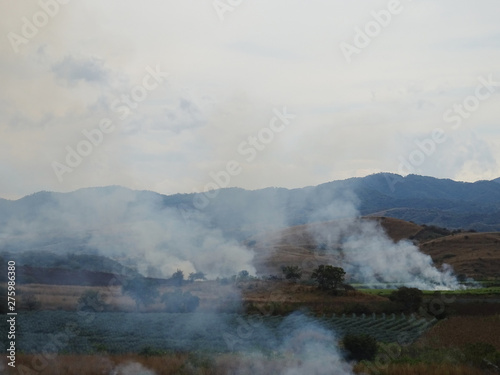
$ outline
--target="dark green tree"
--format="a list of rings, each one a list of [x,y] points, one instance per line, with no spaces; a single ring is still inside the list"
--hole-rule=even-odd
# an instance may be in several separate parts
[[[298,266],[282,266],[281,270],[285,277],[285,279],[295,282],[301,278],[302,276],[302,269]]]
[[[175,286],[182,286],[182,285],[184,281],[184,274],[182,270],[177,269],[176,272],[173,273],[170,279]]]
[[[317,282],[320,289],[334,291],[343,283],[346,272],[340,267],[334,267],[331,265],[321,265],[312,272],[311,278]]]
[[[241,281],[244,281],[249,279],[250,277],[250,275],[248,271],[247,270],[243,270],[239,272],[238,275],[237,279]]]
[[[397,290],[392,292],[389,296],[390,300],[397,303],[401,305],[404,311],[409,312],[416,312],[422,304],[423,300],[423,292],[417,288],[401,287]]]
[[[346,335],[343,340],[344,347],[348,351],[349,355],[349,359],[353,359],[357,361],[366,360],[371,360],[375,357],[377,350],[377,344],[376,339],[366,334],[359,335]]]
[[[206,280],[205,274],[202,272],[198,272],[194,273],[190,273],[188,277],[188,278],[190,282],[194,282],[196,280]]]

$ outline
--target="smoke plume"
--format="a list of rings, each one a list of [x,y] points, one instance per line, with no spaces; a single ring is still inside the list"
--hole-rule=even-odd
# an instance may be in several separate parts
[[[395,242],[387,235],[379,223],[374,220],[361,219],[353,203],[349,204],[344,201],[340,205],[335,202],[322,211],[321,217],[336,221],[333,229],[322,226],[311,226],[310,232],[317,243],[325,245],[330,253],[337,255],[341,266],[351,278],[358,282],[374,287],[388,287],[403,286],[414,287],[425,290],[442,290],[457,289],[461,287],[453,272],[451,266],[444,264],[440,270],[434,265],[431,257],[421,252],[419,248],[407,239]]]
[[[27,208],[26,212],[14,212],[0,230],[0,250],[20,252],[32,250],[53,252],[57,254],[66,253],[95,253],[118,260],[128,265],[132,265],[145,276],[160,277],[169,277],[179,268],[186,275],[192,272],[204,272],[208,278],[233,275],[244,269],[253,274],[255,270],[252,265],[253,253],[235,240],[227,239],[219,228],[215,227],[203,211],[195,210],[187,215],[185,211],[164,204],[163,200],[164,196],[149,192],[138,192],[115,187],[96,189],[85,189],[69,194],[40,193],[24,198]]]

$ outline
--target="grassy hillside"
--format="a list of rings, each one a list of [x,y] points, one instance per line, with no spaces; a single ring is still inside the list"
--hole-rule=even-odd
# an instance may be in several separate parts
[[[421,250],[432,257],[435,263],[440,264],[444,262],[450,264],[454,269],[457,274],[464,274],[475,279],[482,280],[493,279],[499,277],[500,263],[500,233],[496,232],[492,233],[463,233],[452,235],[429,241],[420,244]]]

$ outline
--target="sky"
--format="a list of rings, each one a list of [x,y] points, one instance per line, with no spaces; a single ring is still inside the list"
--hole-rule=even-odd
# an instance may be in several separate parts
[[[66,192],[85,187],[115,185],[167,194],[197,192],[228,186],[256,189],[272,186],[295,188],[380,172],[413,173],[465,181],[500,178],[500,135],[496,129],[500,105],[500,30],[498,1],[441,0],[342,1],[338,0],[202,0],[106,0],[57,0],[23,1],[7,0],[0,2],[0,198],[15,199],[42,190]]]

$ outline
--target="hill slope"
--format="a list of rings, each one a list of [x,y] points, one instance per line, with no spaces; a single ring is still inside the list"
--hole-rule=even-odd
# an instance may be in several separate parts
[[[500,233],[452,233],[442,228],[423,226],[397,219],[382,217],[372,217],[361,219],[367,221],[377,221],[392,240],[396,242],[404,239],[411,240],[419,246],[421,252],[432,257],[434,264],[439,267],[444,263],[451,265],[457,275],[461,274],[479,280],[498,278],[498,271],[500,267]],[[255,263],[258,273],[265,275],[270,274],[281,275],[281,265],[300,265],[304,270],[304,277],[309,277],[313,268],[320,264],[327,264],[340,265],[343,255],[342,240],[335,244],[329,244],[328,249],[313,234],[319,230],[336,232],[340,226],[346,232],[344,236],[348,237],[350,228],[338,221],[331,222],[319,223],[297,226],[252,237],[247,243],[256,252]]]

